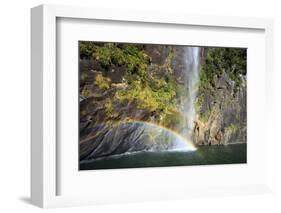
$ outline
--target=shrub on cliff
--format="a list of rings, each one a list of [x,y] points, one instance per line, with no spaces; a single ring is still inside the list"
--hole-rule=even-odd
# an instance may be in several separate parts
[[[214,80],[215,76],[220,77],[224,72],[235,82],[235,86],[238,87],[240,86],[242,81],[241,76],[246,76],[246,49],[238,48],[206,48],[207,54],[205,63],[202,65],[200,73],[200,86],[205,89],[209,88],[214,87]]]
[[[111,79],[103,76],[102,74],[97,74],[95,79],[94,84],[95,85],[99,87],[100,88],[98,89],[105,90],[110,88],[110,85]]]

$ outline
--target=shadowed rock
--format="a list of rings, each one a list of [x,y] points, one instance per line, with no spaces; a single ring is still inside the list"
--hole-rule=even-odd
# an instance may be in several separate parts
[[[145,151],[153,151],[157,152],[173,150],[186,151],[191,151],[195,150],[193,144],[187,141],[183,138],[170,130],[164,128],[156,125],[138,122],[132,122],[128,123],[122,123],[115,126],[111,125],[104,125],[100,127],[94,128],[90,132],[84,131],[87,135],[80,142],[80,160],[87,160],[130,152]]]

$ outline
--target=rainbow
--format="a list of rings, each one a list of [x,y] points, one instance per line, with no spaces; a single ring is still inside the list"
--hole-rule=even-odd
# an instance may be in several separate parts
[[[176,140],[177,147],[171,150],[172,151],[194,151],[197,149],[194,145],[193,142],[182,136],[182,135],[175,131],[169,128],[162,126],[158,124],[148,122],[133,120],[126,122],[120,122],[122,123],[126,123],[133,124],[138,123],[143,124],[156,128],[160,130],[165,131],[174,136]]]

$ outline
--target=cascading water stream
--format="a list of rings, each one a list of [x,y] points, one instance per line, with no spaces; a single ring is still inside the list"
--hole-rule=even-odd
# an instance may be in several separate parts
[[[186,72],[185,81],[187,88],[187,97],[184,105],[184,109],[183,110],[185,114],[187,119],[186,122],[186,127],[183,134],[188,136],[190,141],[192,132],[194,126],[194,122],[196,114],[195,107],[195,102],[198,90],[199,80],[200,58],[200,47],[186,47],[184,51],[185,61],[185,68]]]

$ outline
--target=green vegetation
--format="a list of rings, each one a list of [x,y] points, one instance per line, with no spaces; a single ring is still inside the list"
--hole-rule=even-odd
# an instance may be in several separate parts
[[[81,93],[82,96],[86,98],[89,97],[90,93],[89,89],[86,87],[84,87]]]
[[[106,72],[110,66],[120,66],[125,65],[129,74],[137,73],[139,75],[143,77],[147,69],[148,61],[149,63],[149,58],[143,50],[143,46],[138,44],[128,44],[106,43],[84,42],[80,42],[80,57],[91,57],[95,58],[104,69]]]
[[[99,89],[104,90],[109,89],[110,87],[110,85],[111,79],[103,76],[102,74],[98,74],[97,73],[96,78],[94,82],[94,86],[95,85],[99,87]]]
[[[235,86],[238,87],[241,85],[242,81],[241,76],[246,75],[246,49],[236,48],[207,48],[207,55],[205,64],[201,67],[200,78],[200,87],[207,89],[212,89],[214,86],[214,77],[220,77],[224,72],[235,82]]]
[[[138,108],[146,110],[154,115],[159,119],[162,118],[168,123],[175,123],[173,114],[177,112],[176,105],[176,98],[183,94],[183,88],[178,86],[173,76],[173,71],[171,67],[171,62],[173,58],[173,53],[170,52],[163,67],[167,70],[164,75],[159,78],[153,76],[153,72],[148,72],[148,66],[150,62],[150,57],[144,52],[143,45],[135,44],[100,43],[88,42],[80,42],[80,57],[92,57],[97,61],[104,72],[108,72],[112,68],[116,66],[125,66],[124,82],[127,86],[125,90],[120,89],[116,91],[115,98],[120,102],[124,102],[124,101],[136,103]],[[110,88],[110,79],[101,74],[97,74],[94,83],[99,89],[104,90]],[[113,107],[112,102],[107,100],[105,105],[107,117],[113,113]]]
[[[199,115],[199,119],[204,122],[208,120],[210,113],[209,111],[202,111],[202,106],[204,103],[204,97],[208,97],[213,101],[212,105],[213,105],[222,98],[218,96],[218,92],[216,86],[217,79],[225,75],[234,82],[234,94],[241,85],[242,83],[242,79],[246,74],[246,49],[236,48],[205,48],[206,54],[206,58],[205,63],[201,65],[200,76],[199,95],[197,98],[195,108],[196,106],[196,111]],[[211,111],[217,107],[211,106]]]
[[[227,131],[229,131],[234,132],[240,127],[236,124],[231,124],[224,129]]]
[[[199,95],[196,100],[195,104],[195,108],[196,112],[200,112],[203,102],[204,102],[203,95]]]
[[[96,42],[85,41],[81,41],[79,42],[80,56],[82,58],[86,58],[84,57],[88,58],[92,57],[93,52],[94,53],[96,46],[97,48]]]
[[[209,111],[207,111],[203,113],[200,113],[200,115],[199,119],[204,123],[206,123],[208,120],[210,116],[211,112]]]
[[[138,105],[139,109],[140,108],[146,109],[157,114],[164,113],[168,113],[172,111],[175,105],[175,101],[174,97],[176,96],[176,84],[171,80],[149,81],[149,82],[145,83],[140,80],[135,80],[130,83],[130,87],[125,90],[121,90],[117,91],[116,96],[118,100],[122,101],[126,100],[130,102],[135,101]]]
[[[171,65],[171,63],[174,57],[174,54],[171,52],[169,52],[169,53],[166,60],[166,64],[163,66],[166,66],[169,73],[172,74],[173,72]]]
[[[113,110],[113,105],[111,100],[109,99],[107,99],[105,105],[106,110],[105,110],[108,117],[109,117],[112,115],[114,108]]]
[[[81,80],[86,80],[90,75],[95,75],[93,85],[103,91],[110,88],[114,88],[111,97],[105,101],[105,112],[107,117],[114,117],[114,113],[119,110],[114,110],[115,105],[131,103],[135,104],[137,108],[147,111],[153,119],[160,124],[171,128],[177,126],[181,126],[182,121],[186,123],[186,118],[180,114],[179,104],[184,103],[187,93],[186,85],[177,82],[178,76],[174,72],[172,65],[175,52],[169,50],[168,54],[165,57],[165,63],[160,65],[156,64],[150,64],[151,59],[148,55],[149,53],[144,49],[144,45],[136,44],[102,43],[82,41],[80,43],[80,58],[92,58],[95,62],[95,70],[97,70],[97,74],[90,73],[81,75]],[[203,122],[207,122],[211,114],[212,109],[203,112],[202,109],[205,99],[204,97],[211,95],[214,104],[218,98],[216,91],[216,79],[225,74],[235,83],[235,88],[241,87],[242,77],[246,75],[246,49],[232,48],[204,48],[207,50],[205,63],[201,66],[200,77],[199,94],[195,105],[199,118]],[[84,87],[80,93],[85,97],[89,97],[91,87]],[[116,72],[122,71],[122,80],[114,81],[112,75],[118,76],[112,70]],[[122,87],[113,87],[121,84],[126,86]],[[235,128],[231,126],[228,128]]]
[[[138,108],[144,109],[148,111],[153,115],[155,115],[159,122],[163,125],[169,127],[175,127],[176,124],[179,124],[179,120],[182,120],[182,116],[178,115],[177,102],[177,96],[179,98],[180,90],[175,81],[175,80],[169,77],[159,80],[150,77],[148,81],[144,82],[140,80],[136,80],[131,82],[129,87],[125,90],[119,90],[116,94],[116,98],[121,101],[126,101],[133,102],[137,103]]]

